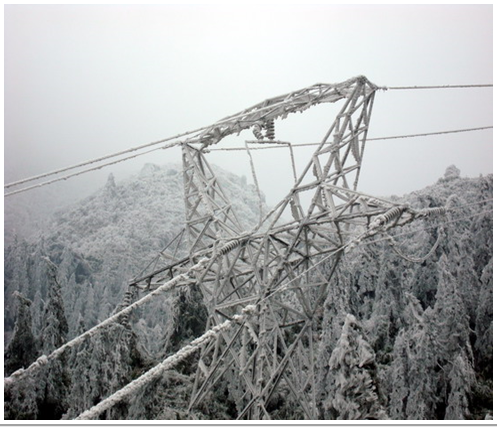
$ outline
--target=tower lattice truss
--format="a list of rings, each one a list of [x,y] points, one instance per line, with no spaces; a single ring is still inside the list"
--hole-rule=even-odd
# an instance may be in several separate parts
[[[271,419],[269,403],[278,391],[284,390],[306,419],[317,419],[315,355],[319,337],[316,332],[317,313],[323,305],[331,278],[342,255],[362,240],[390,228],[430,214],[433,210],[417,211],[356,191],[375,93],[378,88],[362,76],[337,84],[319,84],[303,90],[268,100],[222,121],[183,143],[182,150],[188,255],[182,258],[172,256],[169,265],[137,280],[150,286],[184,272],[204,258],[203,268],[195,268],[192,279],[200,287],[208,313],[207,329],[211,329],[238,314],[249,305],[256,306],[255,313],[232,328],[225,330],[202,348],[196,373],[190,408],[198,406],[213,390],[220,380],[226,381],[237,406],[239,419]],[[244,230],[206,157],[209,147],[231,134],[250,128],[261,143],[274,141],[274,121],[321,103],[342,102],[341,109],[312,156],[285,197],[251,231]]]

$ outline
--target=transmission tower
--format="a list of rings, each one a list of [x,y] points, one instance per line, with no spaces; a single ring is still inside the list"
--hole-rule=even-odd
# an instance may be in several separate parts
[[[19,381],[24,381],[47,364],[116,321],[128,322],[131,311],[145,304],[157,295],[179,287],[199,286],[208,314],[206,333],[141,376],[83,413],[77,419],[92,419],[134,393],[146,383],[200,348],[200,352],[190,403],[191,410],[207,399],[221,381],[236,402],[239,419],[264,420],[272,418],[272,402],[281,393],[286,402],[293,402],[296,414],[306,419],[318,419],[315,355],[319,338],[316,333],[319,311],[325,300],[330,281],[343,254],[366,239],[419,218],[445,212],[442,207],[419,211],[359,192],[357,188],[375,93],[379,89],[362,76],[337,84],[320,84],[268,100],[218,122],[210,127],[189,133],[190,137],[182,141],[183,177],[186,218],[185,228],[160,255],[168,261],[162,268],[154,268],[131,281],[123,303],[112,316],[47,355],[41,356],[26,369],[20,369],[3,381],[10,388]],[[341,103],[339,112],[301,173],[297,175],[292,157],[295,183],[286,196],[250,230],[244,230],[206,157],[211,147],[230,135],[251,129],[259,144],[285,144],[291,149],[291,143],[275,140],[275,121],[322,103]],[[135,287],[150,293],[134,302]]]
[[[195,282],[200,286],[209,315],[206,329],[211,329],[240,313],[245,306],[255,304],[257,312],[236,327],[224,331],[201,350],[189,409],[200,404],[223,378],[228,384],[229,390],[237,405],[239,419],[271,419],[271,398],[284,389],[306,419],[317,419],[315,352],[318,339],[315,330],[316,314],[326,298],[328,284],[343,253],[359,241],[389,227],[403,224],[425,214],[358,192],[357,187],[376,87],[364,77],[358,77],[339,84],[320,84],[266,101],[225,119],[182,144],[186,221],[189,255],[172,263],[169,270],[163,269],[148,276],[148,280],[167,270],[172,278],[178,272],[183,271],[203,257],[208,256],[206,268],[195,270]],[[244,231],[206,158],[209,148],[231,134],[250,128],[260,144],[275,142],[275,121],[318,104],[342,102],[341,109],[287,196],[250,231]],[[327,269],[316,268],[325,258],[327,262]]]

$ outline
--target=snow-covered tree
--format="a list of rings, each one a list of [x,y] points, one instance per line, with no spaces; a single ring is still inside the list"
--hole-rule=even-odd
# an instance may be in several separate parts
[[[478,189],[474,192],[477,196],[479,215],[472,218],[471,233],[473,240],[472,250],[473,256],[473,260],[475,267],[475,274],[480,277],[484,269],[488,264],[493,255],[493,201],[492,197],[493,191],[493,180],[491,175],[478,179]]]
[[[28,376],[19,381],[6,380],[4,383],[4,420],[34,420],[39,419],[38,414],[39,377],[35,375],[33,376]]]
[[[45,306],[44,321],[44,325],[41,337],[43,353],[47,355],[65,343],[67,338],[68,328],[61,292],[61,287],[57,278],[57,267],[47,257],[46,260],[48,283],[48,298]]]
[[[452,364],[452,369],[450,370],[448,379],[450,393],[449,391],[447,406],[444,419],[447,420],[462,420],[469,419],[470,415],[469,408],[469,401],[472,387],[475,381],[475,376],[473,368],[464,351],[463,351],[458,355],[456,356]]]
[[[4,260],[4,322],[7,332],[11,332],[14,327],[16,315],[15,309],[16,305],[14,296],[15,292],[20,292],[27,298],[33,298],[33,292],[28,273],[28,252],[27,243],[15,235],[12,245],[5,249]],[[7,333],[4,338],[7,344],[11,334]]]
[[[389,414],[392,419],[399,420],[406,419],[406,407],[409,394],[409,359],[410,353],[405,331],[401,330],[397,336],[395,341],[393,353],[393,361],[390,369],[391,387],[389,401]]]
[[[67,364],[66,354],[50,362],[41,369],[40,376],[39,388],[41,392],[38,396],[38,419],[59,419],[66,410],[67,404],[67,395],[70,385],[70,379]],[[57,278],[57,268],[53,262],[48,258],[44,258],[46,265],[46,271],[48,287],[48,297],[45,305],[44,316],[44,324],[40,338],[42,351],[47,356],[65,343],[67,339],[68,328],[61,291],[61,286]]]
[[[37,358],[37,343],[32,331],[31,301],[18,292],[14,292],[17,299],[17,317],[15,325],[13,337],[7,346],[5,352],[4,364],[5,372],[8,375],[20,368],[26,368]]]
[[[457,252],[450,252],[451,263],[450,271],[455,277],[459,293],[466,312],[468,316],[468,320],[470,327],[474,327],[476,316],[480,286],[479,278],[480,274],[476,267],[474,258],[475,246],[480,245],[475,239],[470,230],[465,231],[460,236],[458,240],[459,244],[457,248]]]
[[[439,266],[438,270],[440,278],[436,298],[436,303],[434,309],[436,314],[437,320],[439,342],[442,349],[441,353],[446,360],[450,360],[461,351],[466,352],[469,360],[473,359],[470,343],[469,317],[459,289],[464,284],[457,281],[450,271],[449,262],[445,254],[443,254],[439,262]]]
[[[178,296],[175,301],[174,314],[170,318],[169,322],[174,322],[175,328],[173,333],[170,338],[170,344],[173,350],[177,350],[182,345],[205,332],[205,327],[207,319],[207,311],[203,303],[203,298],[200,290],[197,286],[193,286],[188,289],[180,291]]]
[[[325,413],[325,419],[351,420],[372,419],[386,419],[386,413],[379,399],[375,376],[375,361],[374,351],[364,338],[360,324],[353,315],[348,314],[345,319],[340,338],[330,358],[329,365],[330,369],[327,378],[327,397],[324,403]]]
[[[409,302],[405,311],[409,326],[406,332],[406,338],[408,346],[408,375],[409,393],[406,404],[405,411],[406,419],[413,420],[427,420],[436,418],[436,407],[441,397],[437,392],[438,376],[438,362],[440,355],[440,348],[437,335],[438,330],[433,309],[429,306],[424,312],[419,302],[413,295],[407,294]]]
[[[488,379],[492,379],[493,363],[493,258],[491,258],[487,266],[483,271],[481,278],[481,286],[477,311],[475,330],[476,334],[475,351],[476,364],[483,376]]]
[[[454,165],[448,166],[444,174],[444,179],[447,180],[452,180],[460,178],[460,170]]]
[[[322,321],[320,327],[321,334],[317,360],[317,398],[321,415],[323,412],[322,404],[326,395],[327,382],[326,379],[329,369],[329,365],[330,357],[342,332],[343,324],[346,314],[352,312],[351,305],[352,295],[354,291],[351,281],[351,277],[340,263],[328,287],[328,294],[323,307]]]
[[[73,349],[68,363],[71,368],[72,385],[68,397],[68,411],[64,417],[68,419],[74,418],[82,412],[96,404],[131,381],[143,367],[146,362],[139,350],[136,337],[129,327],[115,323],[99,333],[85,340]]]
[[[388,252],[381,257],[382,262],[379,268],[378,275],[372,300],[372,307],[370,317],[362,322],[365,331],[378,357],[379,356],[388,355],[392,350],[397,332],[401,327],[402,308],[401,304],[402,296],[402,270],[395,268],[391,260],[393,255],[387,256]]]

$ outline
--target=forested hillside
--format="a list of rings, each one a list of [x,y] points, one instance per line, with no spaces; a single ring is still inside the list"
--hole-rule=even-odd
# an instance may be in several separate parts
[[[418,208],[446,206],[450,209],[445,217],[418,221],[394,231],[391,239],[381,235],[345,254],[328,288],[327,298],[316,322],[319,345],[315,358],[318,374],[317,397],[321,419],[484,419],[492,416],[493,286],[493,238],[492,207],[493,177],[461,178],[456,167],[450,167],[435,185],[393,200]],[[185,221],[181,167],[147,165],[139,175],[117,184],[112,175],[102,190],[56,213],[45,228],[29,240],[14,236],[5,249],[4,292],[4,339],[6,346],[4,363],[6,375],[27,366],[43,354],[48,355],[60,345],[107,318],[123,302],[128,281],[139,274],[181,231]],[[205,331],[206,312],[199,292],[195,288],[158,299],[133,313],[129,320],[113,324],[45,365],[34,375],[18,381],[7,381],[5,389],[5,416],[9,419],[72,419],[134,379]],[[196,367],[195,354],[158,379],[147,384],[131,400],[119,404],[102,414],[105,419],[234,419],[238,416],[235,394],[229,392],[229,380],[221,380],[210,398],[190,413],[187,409]],[[216,173],[244,228],[248,228],[259,219],[259,203],[256,190],[243,179],[218,169]],[[301,415],[283,393],[277,396],[271,416],[277,419],[301,419]]]
[[[45,230],[37,233],[29,240],[13,237],[13,243],[7,246],[5,252],[5,340],[9,340],[14,327],[15,313],[13,292],[18,291],[33,302],[33,326],[35,334],[39,334],[43,327],[43,306],[49,290],[44,257],[48,257],[57,267],[57,277],[60,284],[69,330],[69,337],[75,336],[82,320],[86,327],[91,327],[108,316],[121,301],[130,279],[139,274],[182,229],[185,223],[181,165],[159,166],[147,163],[138,175],[117,184],[112,174],[101,190],[77,203],[56,212],[51,218]],[[258,219],[259,211],[258,198],[254,188],[246,183],[245,179],[218,169],[219,178],[243,225],[247,227]]]

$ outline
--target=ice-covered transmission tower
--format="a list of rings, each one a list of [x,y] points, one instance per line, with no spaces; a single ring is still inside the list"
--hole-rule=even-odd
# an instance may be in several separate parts
[[[343,253],[362,239],[388,227],[405,223],[428,212],[419,213],[393,203],[360,193],[356,189],[360,172],[375,93],[378,88],[362,76],[337,84],[318,84],[305,89],[267,100],[240,113],[226,118],[184,142],[182,146],[187,238],[189,255],[181,259],[172,258],[170,265],[139,279],[149,284],[165,277],[172,277],[183,272],[203,258],[209,259],[206,266],[195,271],[195,280],[202,292],[208,315],[207,330],[239,314],[246,305],[257,305],[256,313],[234,327],[223,332],[201,350],[190,405],[193,409],[213,390],[220,379],[227,381],[231,396],[237,403],[239,419],[271,419],[270,401],[281,389],[307,419],[317,419],[315,354],[318,337],[316,333],[316,314],[324,302],[330,280]],[[275,119],[285,119],[290,113],[301,112],[317,104],[342,102],[341,109],[287,195],[250,232],[243,229],[206,157],[210,147],[230,135],[250,129],[261,143],[274,141]],[[316,268],[326,256],[326,268]]]

